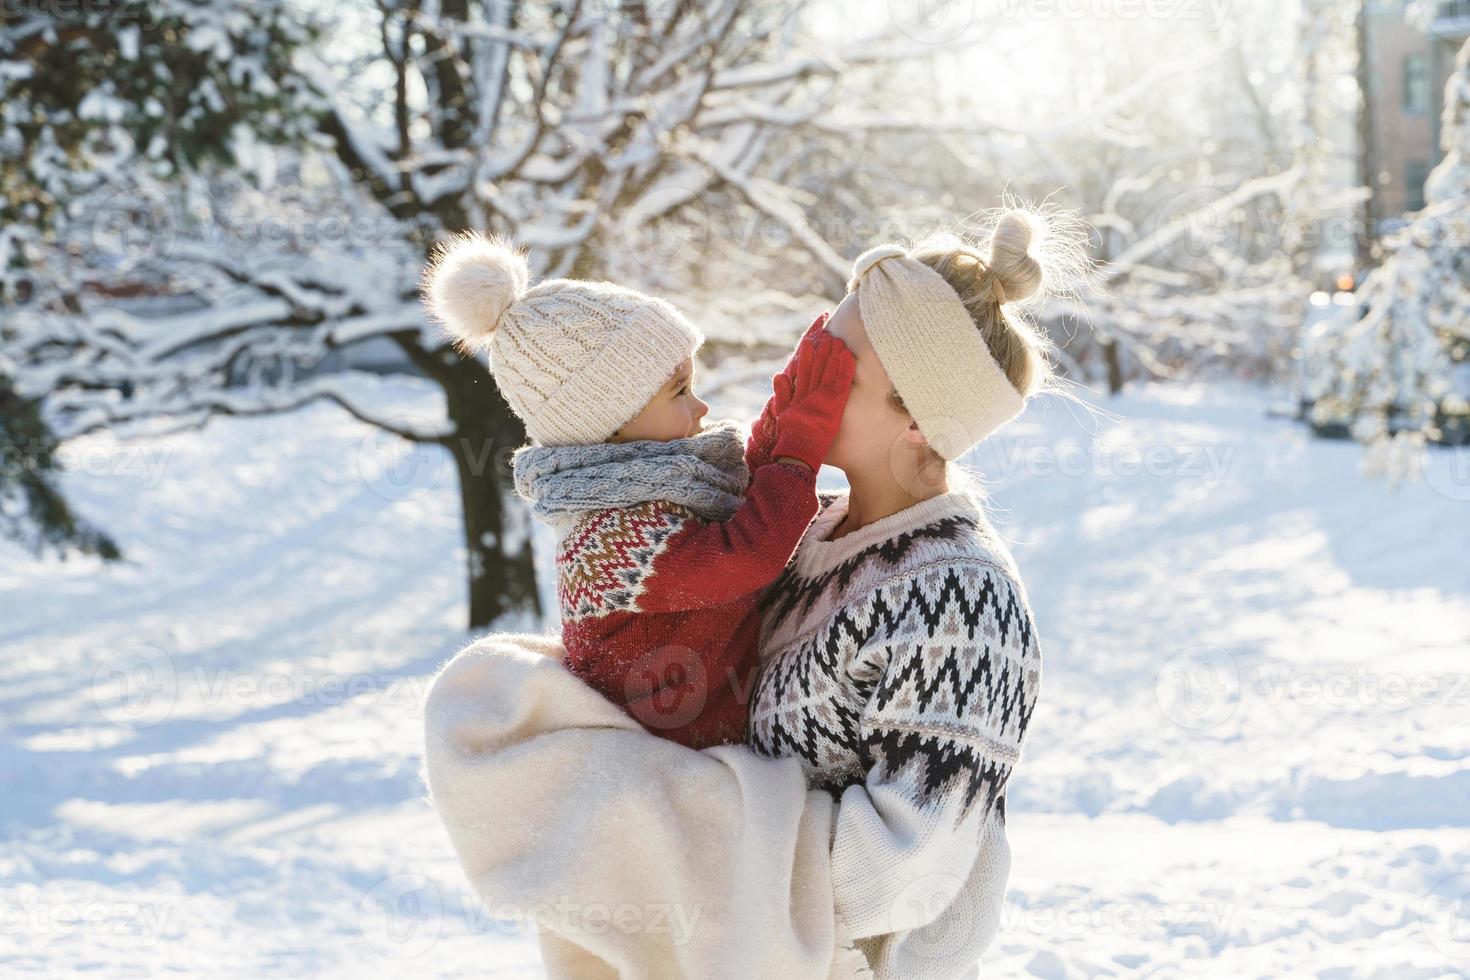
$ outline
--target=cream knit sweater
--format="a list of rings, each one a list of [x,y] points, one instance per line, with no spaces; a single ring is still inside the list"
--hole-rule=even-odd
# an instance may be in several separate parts
[[[1005,831],[1005,788],[1020,753],[1040,684],[1040,655],[1031,614],[1012,557],[969,492],[956,492],[930,499],[834,541],[827,540],[846,512],[846,498],[837,498],[818,515],[785,575],[773,586],[761,643],[763,665],[755,685],[749,742],[760,754],[798,757],[811,785],[826,789],[839,801],[831,852],[835,913],[880,978],[953,978],[972,975],[979,957],[997,931],[1010,860]]]
[[[560,642],[544,637],[493,636],[464,649],[438,675],[427,701],[425,769],[431,796],[470,879],[494,909],[517,905],[539,928],[547,971],[553,977],[821,978],[870,976],[925,980],[969,976],[995,932],[1010,859],[1004,832],[1004,789],[1035,704],[1040,665],[1031,617],[1010,557],[970,495],[937,497],[833,542],[823,540],[845,512],[842,497],[824,509],[773,593],[752,711],[751,747],[725,746],[697,752],[647,734],[559,664]]]

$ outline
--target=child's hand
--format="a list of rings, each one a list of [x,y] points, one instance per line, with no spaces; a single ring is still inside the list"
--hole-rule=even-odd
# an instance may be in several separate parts
[[[855,358],[844,342],[819,327],[807,335],[798,347],[794,382],[784,381],[791,386],[790,404],[776,418],[777,438],[771,452],[772,458],[791,457],[805,463],[814,471],[819,468],[837,434],[855,370]],[[779,377],[772,382],[778,389],[784,382]]]
[[[825,312],[816,317],[793,350],[783,370],[772,377],[772,395],[768,400],[760,416],[752,426],[746,452],[746,462],[752,471],[767,463],[775,461],[772,452],[777,436],[776,418],[791,404],[794,384],[797,376],[797,364],[803,344],[823,330],[830,314]]]
[[[791,402],[791,382],[784,374],[776,374],[772,380],[773,392],[761,415],[752,426],[746,450],[746,463],[752,471],[774,460],[771,453],[777,437],[776,422],[778,416]]]
[[[781,373],[793,383],[797,380],[796,367],[803,345],[819,334],[825,332],[825,326],[830,316],[830,312],[823,312],[817,316],[798,341]]]

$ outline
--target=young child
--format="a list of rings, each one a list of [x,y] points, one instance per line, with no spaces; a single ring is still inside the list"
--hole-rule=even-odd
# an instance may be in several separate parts
[[[424,275],[426,307],[467,352],[487,347],[497,385],[535,443],[514,456],[515,488],[558,533],[556,568],[566,663],[573,672],[656,734],[695,748],[743,741],[757,656],[760,592],[782,572],[817,510],[815,475],[837,431],[853,376],[854,358],[844,345],[814,321],[784,371],[773,379],[774,394],[744,447],[738,425],[728,421],[700,428],[708,407],[693,391],[693,356],[704,338],[670,303],[609,283],[553,279],[530,288],[526,259],[506,243],[470,233],[440,248]]]

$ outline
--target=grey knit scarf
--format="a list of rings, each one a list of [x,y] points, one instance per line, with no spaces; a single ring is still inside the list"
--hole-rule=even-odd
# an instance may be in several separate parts
[[[652,501],[667,501],[688,507],[707,520],[725,520],[739,507],[748,482],[742,431],[735,421],[720,421],[692,437],[665,442],[643,441],[560,447],[529,446],[518,450],[512,459],[516,493],[531,503],[534,514],[556,527],[566,527],[584,512],[614,507],[626,507]]]

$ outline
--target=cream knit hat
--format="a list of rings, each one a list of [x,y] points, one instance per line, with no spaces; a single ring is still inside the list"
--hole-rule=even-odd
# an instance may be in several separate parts
[[[552,279],[528,289],[529,270],[524,256],[506,242],[469,231],[439,247],[424,274],[422,293],[431,316],[442,324],[464,352],[488,348],[492,372],[503,395],[536,443],[545,446],[586,445],[604,442],[645,407],[683,360],[696,352],[704,337],[671,303],[611,283]]]
[[[895,243],[870,248],[856,259],[847,291],[857,292],[860,312],[868,337],[899,395],[930,447],[946,460],[956,459],[1023,410],[1024,400],[995,359],[964,303],[943,277]]]

